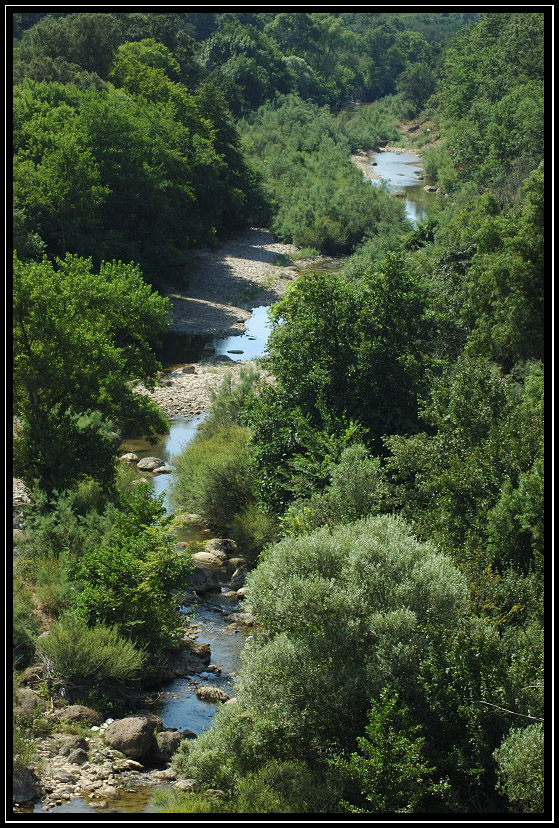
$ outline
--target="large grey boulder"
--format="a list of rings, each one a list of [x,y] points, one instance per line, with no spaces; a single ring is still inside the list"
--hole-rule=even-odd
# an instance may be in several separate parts
[[[247,570],[245,566],[241,566],[235,570],[231,578],[230,585],[232,590],[237,590],[241,589],[244,585],[246,580],[247,574]]]
[[[170,760],[187,734],[176,731],[163,731],[156,734],[152,756],[154,760],[161,762],[166,762]]]
[[[102,716],[97,711],[82,705],[71,705],[64,708],[58,713],[58,718],[63,721],[73,722],[80,721],[88,721],[94,724],[100,724],[103,720]]]
[[[139,459],[136,454],[132,452],[128,452],[118,458],[119,463],[120,462],[135,463],[139,463]]]
[[[222,567],[227,561],[227,555],[220,550],[208,551],[204,550],[193,554],[192,557],[193,561],[212,567]]]
[[[137,716],[116,720],[110,724],[105,732],[105,741],[108,746],[120,751],[130,758],[135,759],[140,759],[152,753],[155,741],[154,731],[156,727],[150,718]]]
[[[155,457],[145,457],[139,461],[137,466],[138,470],[143,471],[152,472],[156,469],[160,468],[165,465],[164,461],[159,458]]]
[[[189,576],[188,585],[188,589],[200,594],[208,592],[219,592],[222,587],[216,573],[210,569],[198,565]]]
[[[45,704],[35,692],[30,688],[19,688],[16,695],[16,702],[13,708],[13,712],[15,716],[25,716],[32,715],[38,707],[41,710],[45,708]]]
[[[238,548],[236,543],[233,539],[227,538],[213,538],[205,542],[204,551],[220,555],[227,558],[236,555],[238,552]]]
[[[39,798],[42,793],[40,782],[34,771],[28,767],[22,769],[14,770],[13,777],[13,801],[18,804],[28,802]]]
[[[220,703],[227,702],[231,697],[224,691],[219,688],[207,685],[199,687],[196,691],[196,695],[200,700],[215,703]]]

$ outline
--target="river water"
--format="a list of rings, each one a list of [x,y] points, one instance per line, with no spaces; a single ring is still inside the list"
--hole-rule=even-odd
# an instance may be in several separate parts
[[[209,682],[233,695],[235,678],[240,667],[241,653],[247,632],[242,626],[228,621],[227,616],[239,609],[239,604],[226,596],[226,586],[220,594],[216,592],[194,607],[182,607],[183,612],[194,611],[194,622],[200,626],[199,642],[211,644],[211,660],[222,672],[217,675],[210,672],[188,678],[177,679],[163,689],[160,708],[156,711],[162,718],[165,727],[192,731],[198,735],[209,727],[217,708],[215,704],[200,701],[195,694],[196,687]],[[381,177],[370,181],[377,186],[384,182],[389,191],[404,190],[406,215],[414,226],[426,216],[431,196],[423,191],[424,181],[418,182],[417,174],[421,169],[421,160],[416,155],[384,151],[371,156],[371,169]],[[78,797],[48,810],[49,815],[57,813],[107,815],[117,813],[127,814],[154,813],[155,809],[150,804],[151,786],[141,783],[141,774],[136,786],[127,785],[115,799],[100,807],[87,797]],[[245,324],[246,332],[241,335],[213,341],[217,355],[226,354],[233,360],[252,360],[264,354],[270,326],[265,305],[253,309],[252,316]],[[134,451],[139,457],[158,456],[173,469],[173,459],[188,445],[204,415],[189,418],[173,417],[169,432],[153,444],[140,440],[126,440],[125,451]],[[173,342],[173,355],[168,357],[164,367],[173,369],[200,358],[206,338],[190,338]],[[173,473],[153,476],[155,495],[163,494],[166,511],[171,511],[168,495]],[[206,528],[193,526],[186,529],[177,530],[177,540],[203,541],[213,536]],[[42,802],[34,804],[34,813],[41,813]],[[333,262],[337,270],[340,263],[338,259]]]

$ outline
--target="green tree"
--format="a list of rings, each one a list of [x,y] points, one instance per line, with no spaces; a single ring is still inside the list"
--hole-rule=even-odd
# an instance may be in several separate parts
[[[513,728],[493,755],[499,766],[500,786],[506,794],[513,807],[523,813],[543,813],[545,808],[544,789],[544,733],[542,724],[533,724],[525,728]]]
[[[134,427],[149,435],[166,430],[166,420],[149,398],[136,392],[130,382],[139,380],[153,385],[158,364],[151,348],[167,327],[168,301],[156,294],[143,280],[137,267],[116,262],[102,264],[98,273],[94,272],[91,260],[69,255],[63,260],[22,263],[14,254],[14,412],[21,420],[18,451],[22,467],[20,471],[30,483],[35,477],[49,481],[49,488],[61,488],[80,473],[80,439],[86,457],[108,476],[115,449],[111,452],[107,420],[115,420],[120,428]],[[63,453],[66,447],[69,453],[68,476],[64,470]],[[55,468],[51,463],[56,453],[60,459]],[[101,453],[101,460],[94,460],[96,447]]]
[[[418,806],[429,792],[428,779],[436,768],[428,766],[423,755],[424,738],[416,735],[422,729],[418,726],[411,726],[407,720],[408,709],[398,707],[398,696],[385,689],[373,703],[369,712],[365,735],[356,739],[359,751],[354,753],[346,760],[338,760],[333,763],[343,774],[357,781],[361,792],[366,801],[365,807],[348,806],[353,813],[417,813]]]
[[[451,645],[467,606],[466,582],[449,560],[411,537],[405,524],[397,518],[385,516],[365,519],[331,531],[322,528],[309,535],[287,539],[263,551],[258,567],[249,574],[247,592],[257,622],[250,642],[245,647],[236,705],[220,713],[211,731],[200,736],[196,743],[180,749],[175,763],[182,773],[195,776],[205,784],[231,787],[237,777],[245,775],[271,759],[288,760],[294,755],[325,776],[332,753],[351,753],[367,724],[371,698],[379,698],[384,687],[389,686],[411,710],[418,707],[423,691],[417,680],[419,667],[436,640],[443,651]],[[417,723],[412,712],[411,726]]]
[[[76,613],[91,626],[98,625],[118,626],[119,633],[146,650],[152,662],[164,661],[164,648],[176,646],[180,638],[181,622],[176,609],[175,589],[185,584],[192,567],[189,558],[175,549],[175,538],[161,503],[162,498],[153,499],[147,486],[142,484],[127,500],[122,509],[115,516],[115,523],[108,543],[84,554],[73,563],[72,576],[84,587],[73,597],[72,605]]]

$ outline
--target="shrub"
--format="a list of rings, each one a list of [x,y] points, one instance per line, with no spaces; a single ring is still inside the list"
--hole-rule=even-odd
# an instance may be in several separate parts
[[[35,642],[41,628],[39,624],[32,616],[30,610],[32,603],[31,593],[18,577],[13,583],[13,664],[19,668],[27,666],[30,662],[35,651]]]
[[[69,607],[72,593],[72,585],[68,579],[67,555],[63,553],[58,557],[47,556],[40,561],[37,576],[36,597],[39,608],[48,615],[58,617]]]
[[[258,508],[257,504],[249,503],[247,507],[233,518],[229,534],[236,542],[242,555],[252,562],[256,560],[260,552],[269,544],[278,539],[279,529],[277,520],[267,513]]]
[[[513,729],[493,755],[499,767],[500,779],[498,785],[518,811],[525,813],[542,813],[544,809],[544,741],[543,725],[537,723],[524,728]]]
[[[176,461],[175,481],[170,495],[175,506],[200,515],[207,521],[220,529],[227,530],[231,527],[235,516],[246,508],[253,498],[253,481],[250,468],[249,435],[247,430],[239,426],[231,425],[218,427],[210,438],[197,437]]]
[[[42,655],[51,661],[56,674],[69,681],[104,682],[121,684],[138,676],[145,661],[143,653],[136,648],[133,643],[123,638],[114,627],[98,626],[90,628],[85,621],[73,615],[67,615],[60,622],[52,624],[48,636],[41,639],[39,648]]]

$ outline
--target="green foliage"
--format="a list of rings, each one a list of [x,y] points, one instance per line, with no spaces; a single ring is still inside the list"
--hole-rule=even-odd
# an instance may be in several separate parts
[[[255,562],[260,552],[269,544],[276,541],[280,532],[277,520],[268,513],[262,510],[254,503],[249,503],[244,510],[236,514],[232,521],[229,533],[233,540],[237,543],[240,553],[250,562]]]
[[[68,563],[66,555],[61,555],[54,557],[44,556],[39,562],[36,581],[36,600],[39,607],[47,615],[59,618],[70,605],[72,593],[72,586],[68,578]]]
[[[230,373],[225,374],[221,383],[217,390],[210,390],[210,409],[207,415],[198,427],[197,435],[201,438],[208,439],[215,435],[220,429],[235,425],[239,426],[243,424],[243,412],[247,401],[257,389],[262,379],[261,373],[252,366],[241,367],[237,381]]]
[[[14,579],[13,586],[12,621],[13,629],[13,663],[16,668],[21,669],[29,664],[34,654],[36,638],[41,631],[41,627],[30,611],[33,606],[32,597],[30,592],[19,577]]]
[[[400,205],[380,188],[372,188],[349,159],[349,151],[358,139],[347,124],[347,119],[335,118],[325,107],[311,106],[293,94],[259,109],[255,115],[240,125],[243,146],[253,166],[261,173],[273,210],[272,229],[281,239],[292,242],[299,247],[313,247],[330,256],[352,251],[365,237],[380,235],[389,224],[403,225],[403,213]],[[378,132],[372,126],[368,146],[378,141]]]
[[[331,463],[330,482],[323,492],[317,492],[308,499],[298,500],[291,504],[281,519],[282,530],[288,535],[298,535],[309,532],[322,525],[335,526],[345,523],[350,523],[369,514],[374,514],[380,512],[383,499],[387,492],[387,488],[384,482],[379,459],[368,456],[366,448],[358,443],[349,446],[342,451],[338,463]]]
[[[301,756],[321,755],[330,741],[340,745],[350,745],[363,726],[371,692],[389,682],[395,689],[413,693],[413,676],[409,669],[426,646],[425,625],[435,623],[450,636],[465,608],[465,587],[461,577],[448,560],[414,541],[407,533],[407,527],[395,518],[383,517],[362,520],[330,532],[324,528],[306,536],[286,540],[264,551],[258,568],[249,575],[247,587],[252,610],[262,631],[247,649],[238,697],[258,718],[265,715],[282,739],[283,748]],[[294,664],[302,659],[307,667],[301,673]],[[347,707],[346,698],[352,698],[351,712]]]
[[[333,786],[329,785],[307,766],[299,760],[281,761],[272,760],[260,768],[238,779],[233,790],[225,799],[210,792],[188,793],[171,793],[164,791],[156,794],[152,800],[158,812],[170,813],[329,813],[337,811]]]
[[[365,808],[349,807],[349,811],[360,813],[416,813],[422,800],[431,792],[428,781],[435,768],[427,766],[423,753],[424,738],[416,735],[422,729],[418,726],[411,726],[407,718],[408,710],[398,706],[398,697],[386,689],[380,692],[378,700],[373,700],[368,716],[368,724],[365,728],[366,736],[357,739],[359,752],[351,754],[348,759],[334,761],[334,766],[345,775],[358,782],[360,790],[366,801]]]
[[[148,397],[135,393],[126,380],[130,378],[152,384],[158,365],[151,349],[167,326],[168,301],[157,295],[143,280],[137,267],[119,262],[102,263],[98,273],[94,273],[91,261],[67,254],[65,260],[56,260],[56,269],[49,261],[22,263],[14,255],[14,406],[23,423],[17,437],[15,451],[18,472],[30,482],[38,477],[48,490],[65,488],[80,477],[89,463],[88,472],[107,486],[114,478],[115,447],[109,418],[118,420],[121,429],[132,424],[149,434],[166,429],[166,420]]]
[[[174,505],[184,510],[198,514],[218,528],[225,530],[230,528],[236,515],[249,506],[253,498],[253,483],[250,465],[249,435],[247,430],[237,425],[219,426],[208,439],[198,435],[177,459],[175,465],[175,476],[171,496]]]
[[[166,47],[149,38],[119,46],[112,72],[117,88],[111,84],[102,89],[83,89],[74,83],[25,80],[14,88],[14,193],[25,222],[25,234],[18,246],[27,257],[33,234],[39,234],[49,255],[63,256],[67,251],[96,259],[118,259],[137,262],[152,281],[160,280],[162,267],[174,278],[184,279],[187,262],[185,250],[196,244],[211,242],[216,232],[234,217],[234,225],[242,227],[254,204],[261,203],[256,180],[236,148],[237,138],[233,125],[224,126],[229,116],[222,98],[216,93],[211,104],[202,92],[197,101],[177,79],[178,63]]]
[[[511,730],[501,745],[494,753],[494,757],[498,764],[500,777],[499,786],[506,794],[516,812],[527,813],[542,813],[545,807],[544,792],[544,733],[542,724],[533,724],[523,729],[519,728]]]
[[[121,636],[115,627],[109,627],[102,625],[88,627],[84,620],[73,615],[67,615],[62,620],[51,625],[48,637],[40,640],[39,647],[41,654],[50,660],[56,674],[68,681],[104,682],[121,684],[139,676],[145,659],[141,651],[130,641]]]
[[[30,739],[25,730],[18,725],[14,725],[12,742],[13,760],[13,766],[14,774],[26,768],[30,767],[36,757],[36,751],[34,741]]]
[[[269,547],[261,554],[258,567],[249,574],[247,595],[258,624],[245,648],[236,706],[219,710],[211,729],[193,743],[181,747],[174,763],[181,774],[197,778],[204,784],[232,792],[237,781],[272,759],[285,762],[296,755],[326,781],[331,753],[352,752],[366,725],[371,696],[376,697],[386,685],[392,687],[411,708],[420,705],[423,691],[417,682],[419,666],[437,641],[442,650],[449,647],[466,609],[466,590],[464,580],[447,559],[410,537],[406,526],[396,518],[386,517],[366,519],[330,532],[325,529]]]
[[[511,171],[523,155],[530,158],[529,170],[538,164],[544,153],[543,134],[544,31],[545,14],[488,13],[480,15],[480,21],[476,26],[465,28],[450,45],[446,52],[443,64],[439,95],[443,115],[451,122],[448,134],[454,164],[461,179],[473,179],[481,183]]]
[[[258,394],[247,418],[252,430],[260,497],[274,509],[281,510],[281,503],[290,499],[288,478],[304,477],[312,484],[326,485],[329,473],[328,465],[351,442],[366,440],[377,455],[382,452],[380,439],[384,434],[414,432],[417,420],[417,397],[424,385],[430,345],[425,313],[425,293],[418,275],[401,254],[389,254],[373,270],[365,272],[359,282],[347,282],[341,276],[316,273],[303,274],[273,309],[273,327],[268,341],[269,365],[276,379],[274,386]],[[306,458],[310,461],[304,468],[297,468]],[[310,494],[306,491],[296,491],[297,496]]]
[[[390,437],[386,442],[392,453],[387,468],[401,488],[402,511],[414,524],[422,536],[431,538],[464,561],[477,550],[485,550],[484,565],[492,564],[498,569],[513,565],[517,571],[524,572],[541,563],[542,546],[541,453],[543,449],[543,369],[538,364],[530,365],[524,382],[501,376],[496,366],[485,360],[462,357],[434,387],[432,401],[424,414],[426,421],[436,432],[431,436],[425,433],[410,437]]]
[[[176,644],[181,627],[173,591],[184,584],[191,569],[190,559],[176,551],[174,536],[169,525],[169,519],[164,517],[160,499],[152,499],[147,486],[137,486],[134,493],[114,518],[114,525],[109,541],[102,547],[86,552],[73,564],[71,576],[84,586],[73,598],[72,605],[78,615],[90,624],[117,625],[121,633],[146,650],[149,657],[155,660],[163,656],[162,648]]]

